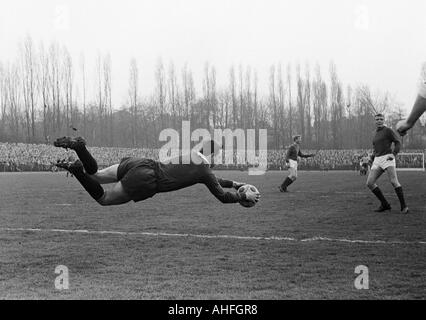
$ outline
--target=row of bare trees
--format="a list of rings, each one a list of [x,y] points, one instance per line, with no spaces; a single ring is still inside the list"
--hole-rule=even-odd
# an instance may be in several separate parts
[[[303,134],[305,148],[367,148],[371,146],[371,136],[374,129],[373,113],[384,112],[390,115],[388,125],[392,125],[404,115],[401,107],[390,94],[372,93],[367,85],[344,86],[338,75],[336,66],[332,61],[325,76],[319,65],[311,66],[273,64],[270,68],[267,92],[260,91],[257,71],[248,66],[230,66],[227,83],[218,85],[215,66],[205,63],[200,85],[196,86],[193,74],[188,65],[178,71],[172,62],[165,66],[160,58],[155,69],[155,88],[153,92],[141,92],[139,80],[141,71],[135,59],[130,60],[129,71],[128,97],[121,106],[113,106],[112,91],[112,62],[109,55],[97,55],[94,72],[88,72],[83,54],[75,63],[67,48],[55,43],[50,44],[47,48],[42,44],[36,48],[32,39],[28,36],[19,46],[19,54],[13,63],[0,63],[0,141],[37,143],[50,141],[56,136],[76,134],[85,136],[93,146],[159,147],[158,135],[163,128],[173,128],[179,131],[183,120],[189,120],[192,128],[241,128],[268,129],[269,148],[285,148],[291,141],[294,134]],[[426,147],[424,126],[418,125],[410,134],[406,145],[415,148]],[[88,89],[88,78],[93,87]]]

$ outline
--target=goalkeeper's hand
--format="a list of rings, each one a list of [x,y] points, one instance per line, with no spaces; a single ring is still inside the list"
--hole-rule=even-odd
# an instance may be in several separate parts
[[[254,192],[250,190],[249,190],[244,194],[243,195],[243,200],[245,200],[257,203],[261,197],[260,192]]]
[[[233,181],[233,188],[237,190],[241,187],[245,185],[245,183]]]

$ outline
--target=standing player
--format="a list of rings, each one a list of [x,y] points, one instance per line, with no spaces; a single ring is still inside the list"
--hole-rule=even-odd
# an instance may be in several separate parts
[[[374,149],[371,161],[373,161],[370,172],[367,179],[367,186],[381,202],[380,207],[374,211],[377,212],[381,212],[391,210],[390,204],[388,203],[376,182],[381,175],[386,171],[389,179],[394,188],[400,202],[401,212],[405,214],[409,211],[404,199],[403,190],[397,178],[395,157],[400,152],[400,142],[397,136],[393,130],[384,125],[384,114],[376,114],[375,116],[376,128],[375,135],[373,139],[373,145]],[[391,147],[393,142],[394,146],[393,151]]]
[[[183,164],[181,155],[177,164],[170,163],[166,164],[149,159],[141,158],[123,158],[120,163],[98,171],[97,163],[87,149],[83,138],[64,137],[58,139],[54,142],[54,146],[75,150],[80,160],[73,162],[56,162],[58,167],[65,169],[73,174],[94,200],[103,206],[117,205],[126,203],[132,200],[136,202],[152,197],[157,193],[168,192],[191,186],[198,183],[205,184],[212,194],[223,203],[235,203],[245,200],[257,202],[261,195],[250,190],[246,193],[225,192],[222,187],[239,189],[244,183],[216,178],[211,169],[211,165],[206,156],[218,154],[221,148],[216,142],[212,141],[205,142],[203,148],[198,152],[192,152],[190,164]],[[116,183],[110,190],[105,191],[101,184]]]
[[[298,157],[305,158],[312,157],[316,154],[308,154],[306,155],[301,153],[300,148],[300,144],[302,140],[301,135],[297,135],[293,137],[294,143],[290,146],[287,152],[285,161],[288,167],[289,174],[282,184],[278,188],[280,192],[288,192],[287,187],[294,182],[297,178]]]
[[[370,160],[370,156],[369,158],[368,154],[364,154],[361,159],[360,162],[360,175],[366,175],[368,171],[368,167]]]
[[[410,114],[407,119],[399,121],[396,126],[396,128],[400,135],[403,136],[407,133],[407,131],[413,127],[416,122],[420,117],[426,110],[426,61],[423,65],[421,74],[420,78],[419,89],[417,97]]]

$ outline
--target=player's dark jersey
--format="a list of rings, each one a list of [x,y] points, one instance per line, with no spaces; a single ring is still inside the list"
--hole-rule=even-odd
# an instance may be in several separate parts
[[[152,196],[156,193],[168,192],[177,190],[191,186],[200,183],[205,184],[212,194],[223,203],[235,203],[241,200],[239,194],[224,191],[222,187],[230,188],[234,185],[232,181],[216,178],[211,169],[209,164],[205,162],[195,163],[191,160],[189,164],[183,164],[181,156],[178,161],[167,164],[149,159],[131,158],[124,158],[120,164],[118,171],[118,178],[122,183],[124,189],[131,196],[134,201],[140,201]],[[147,190],[152,191],[147,193]]]
[[[289,148],[286,155],[286,161],[288,161],[290,159],[296,161],[298,160],[298,156],[304,158],[312,157],[310,156],[312,155],[306,155],[301,152],[299,144],[295,143],[289,147]]]
[[[374,155],[376,157],[385,155],[393,153],[395,155],[399,153],[400,149],[400,142],[397,136],[394,131],[390,128],[384,126],[381,128],[376,128],[375,135],[373,139]],[[394,142],[394,149],[392,152],[391,146]]]

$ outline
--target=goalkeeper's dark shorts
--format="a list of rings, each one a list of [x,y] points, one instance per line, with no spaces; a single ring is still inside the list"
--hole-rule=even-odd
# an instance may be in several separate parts
[[[123,188],[133,201],[136,202],[141,201],[154,196],[157,192],[157,163],[152,159],[128,157],[122,159],[119,165],[117,173],[117,178],[122,184]]]

